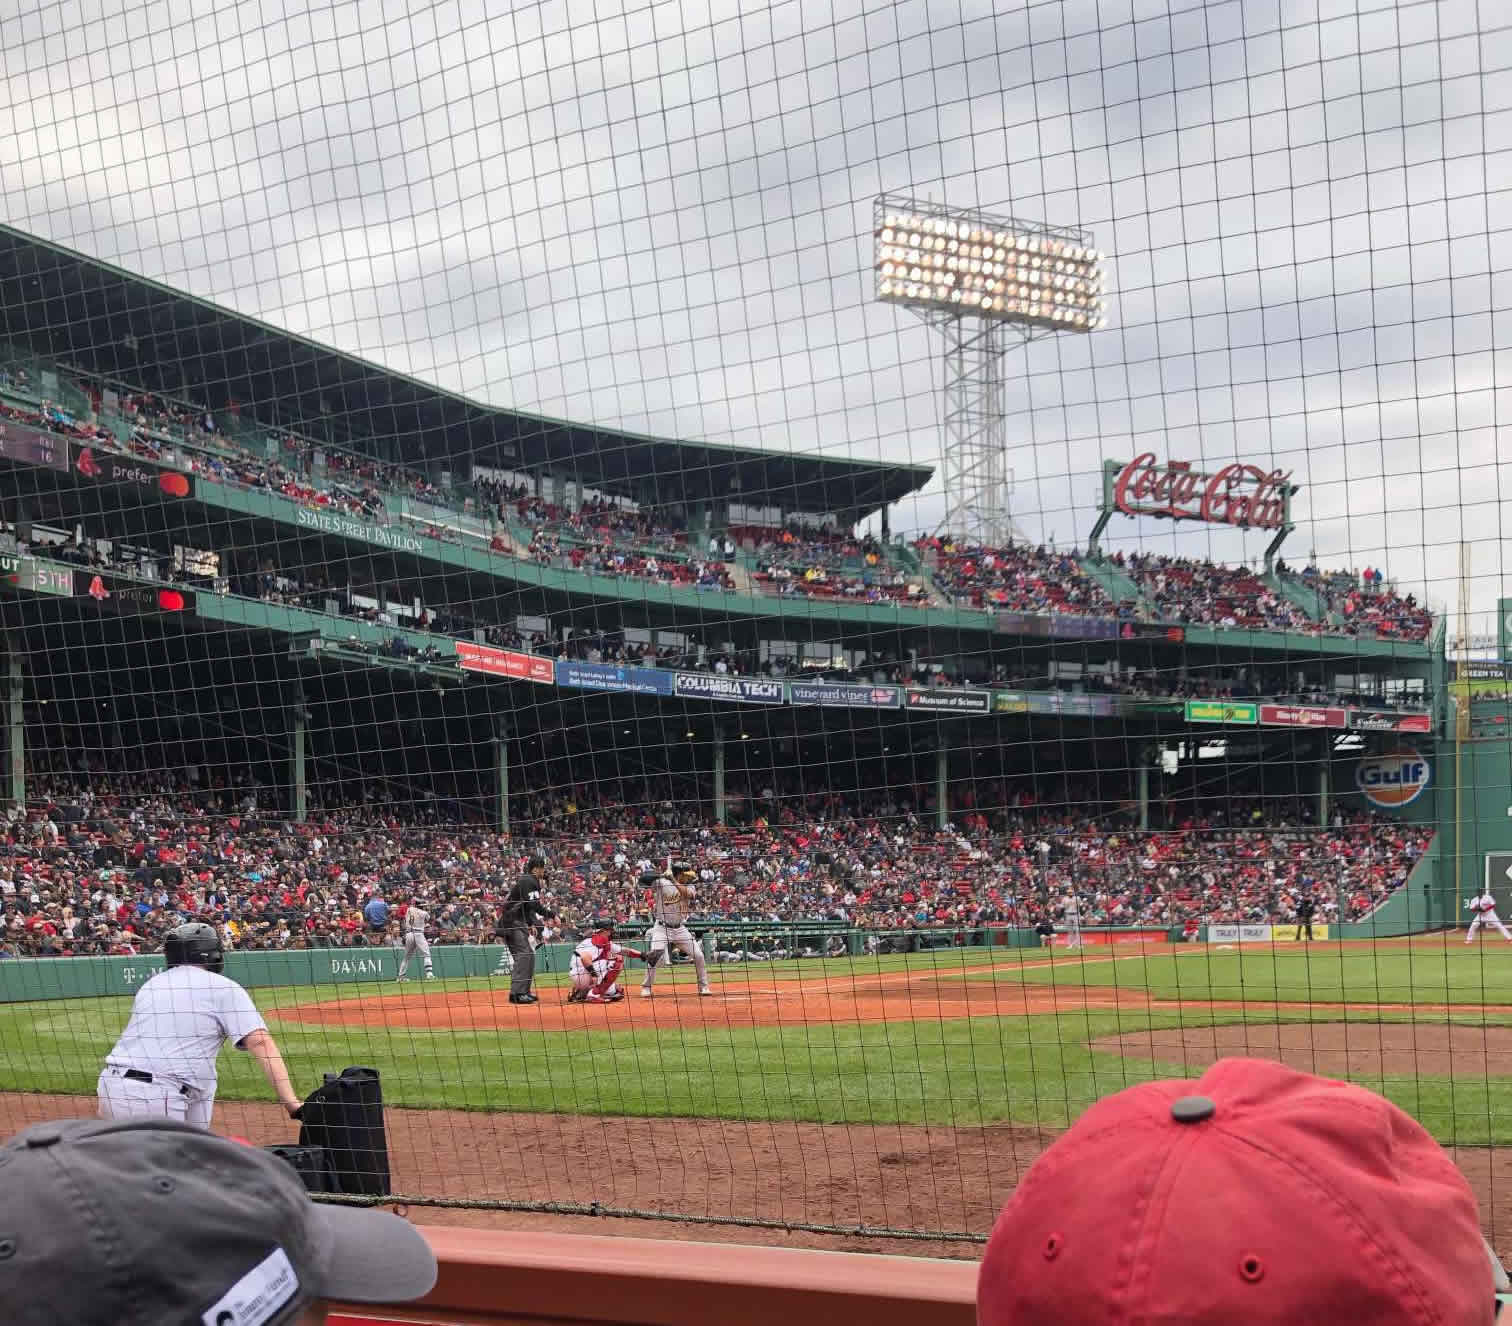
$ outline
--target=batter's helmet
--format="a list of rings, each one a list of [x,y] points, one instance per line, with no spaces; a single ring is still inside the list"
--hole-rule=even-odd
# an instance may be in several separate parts
[[[223,969],[224,949],[220,936],[214,927],[204,923],[193,922],[181,925],[166,934],[164,948],[165,966],[170,967],[186,964],[198,965],[216,973]]]
[[[696,873],[691,863],[685,860],[674,860],[670,866],[670,871],[674,878],[685,874],[690,875]]]

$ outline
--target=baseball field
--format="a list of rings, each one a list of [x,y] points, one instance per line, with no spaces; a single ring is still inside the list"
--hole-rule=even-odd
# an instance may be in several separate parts
[[[941,1236],[962,1248],[983,1233],[1026,1166],[1089,1102],[1141,1079],[1194,1076],[1218,1056],[1241,1053],[1276,1059],[1382,1090],[1453,1150],[1482,1198],[1492,1229],[1491,1201],[1512,1191],[1512,950],[1500,937],[1469,947],[1452,934],[1387,941],[1244,946],[1107,946],[1076,951],[956,949],[907,956],[730,965],[715,969],[716,997],[698,999],[687,969],[664,974],[655,997],[605,1006],[565,1005],[558,977],[541,979],[539,1005],[510,1006],[505,981],[461,980],[378,986],[262,989],[254,992],[299,1085],[352,1063],[382,1071],[398,1194],[417,1202],[579,1212],[587,1174],[601,1211],[887,1235]],[[92,1111],[95,1076],[130,1008],[126,997],[0,1007],[0,1131],[45,1117]],[[224,1053],[215,1127],[262,1142],[294,1139],[251,1062]]]

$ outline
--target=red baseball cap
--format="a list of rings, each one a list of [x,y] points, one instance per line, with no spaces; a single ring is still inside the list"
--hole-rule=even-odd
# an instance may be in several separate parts
[[[1350,1084],[1326,1080],[1267,1061],[1228,1058],[1193,1082],[1160,1080],[1131,1088],[1093,1104],[1033,1165],[998,1217],[981,1266],[978,1287],[978,1326],[1252,1326],[1368,1323],[1372,1326],[1474,1326],[1493,1322],[1507,1278],[1480,1233],[1475,1197],[1451,1159],[1417,1122],[1381,1096]]]

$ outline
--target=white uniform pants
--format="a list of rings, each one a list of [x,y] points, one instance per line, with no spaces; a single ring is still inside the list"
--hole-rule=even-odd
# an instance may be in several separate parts
[[[203,1092],[192,1089],[186,1096],[176,1083],[158,1080],[149,1083],[123,1077],[122,1070],[107,1067],[100,1074],[97,1085],[98,1114],[102,1118],[120,1120],[138,1118],[162,1119],[210,1129],[215,1091]]]
[[[623,969],[623,959],[600,959],[585,967],[578,955],[574,954],[569,969],[571,984],[575,990],[587,991],[602,986],[601,993],[608,996],[618,992],[618,981],[609,978],[618,976]]]
[[[432,970],[432,958],[429,942],[423,933],[413,931],[404,933],[403,954],[398,969],[398,979],[405,979],[411,958],[418,956],[422,962],[425,973],[430,974]]]
[[[1496,911],[1476,912],[1468,929],[1466,943],[1470,943],[1474,938],[1479,928],[1483,926],[1496,928],[1507,940],[1512,940],[1512,934],[1501,920]]]
[[[699,989],[708,988],[708,977],[705,957],[701,947],[686,925],[668,926],[660,922],[655,922],[648,933],[648,948],[653,953],[658,951],[665,953],[670,946],[678,948],[692,959],[694,963]],[[648,962],[644,973],[642,986],[643,990],[650,990],[654,983],[656,967]]]

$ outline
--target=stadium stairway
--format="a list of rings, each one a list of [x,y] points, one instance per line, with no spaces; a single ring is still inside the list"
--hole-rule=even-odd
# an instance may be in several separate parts
[[[1315,589],[1292,576],[1274,571],[1263,577],[1264,581],[1289,601],[1304,611],[1314,621],[1334,621],[1327,609],[1321,594]]]
[[[1103,558],[1089,555],[1077,558],[1078,565],[1086,575],[1103,589],[1114,603],[1140,602],[1141,596],[1137,585],[1117,565]]]

